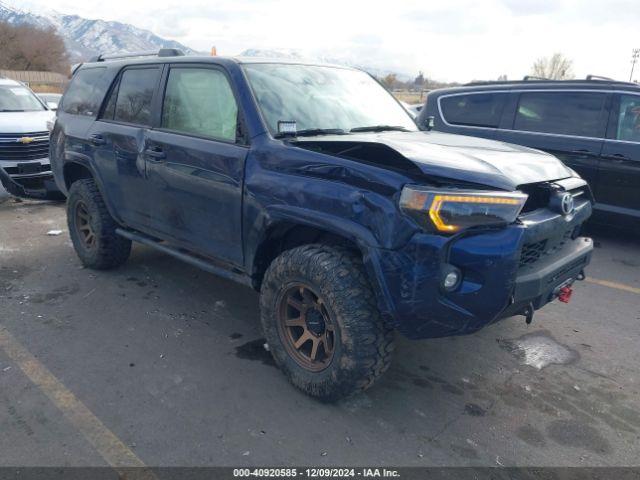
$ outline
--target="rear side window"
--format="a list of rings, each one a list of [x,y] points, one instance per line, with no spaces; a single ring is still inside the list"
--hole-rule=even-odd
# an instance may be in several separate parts
[[[98,68],[83,69],[76,72],[63,98],[62,105],[62,109],[65,113],[95,117],[97,113],[104,95],[104,82],[101,81],[106,70],[103,66]]]
[[[158,80],[159,68],[152,68],[136,69],[125,70],[112,90],[101,118],[132,124],[146,126],[151,125],[152,98]]]
[[[446,122],[456,125],[488,127],[493,128],[498,127],[507,98],[507,93],[482,93],[480,94],[456,95],[441,98],[442,113]]]
[[[162,127],[173,131],[231,141],[236,141],[238,110],[232,90],[224,73],[215,69],[187,68],[172,68],[168,78],[163,105],[162,122]]]
[[[521,94],[516,114],[514,125],[514,130],[592,137],[603,137],[601,116],[606,96],[606,93],[576,92],[532,92]]]
[[[618,114],[618,122],[616,139],[618,140],[634,142],[640,142],[640,95],[620,95],[620,106]]]

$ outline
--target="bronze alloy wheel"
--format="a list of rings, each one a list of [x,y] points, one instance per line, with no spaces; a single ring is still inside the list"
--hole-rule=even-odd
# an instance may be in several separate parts
[[[91,223],[91,216],[84,201],[78,201],[75,208],[75,223],[78,236],[86,250],[92,250],[96,244],[96,236]]]
[[[330,365],[335,351],[336,335],[336,326],[321,297],[314,292],[309,286],[301,283],[295,283],[289,285],[280,297],[279,302],[277,325],[280,336],[287,352],[302,368],[314,372],[322,371]]]

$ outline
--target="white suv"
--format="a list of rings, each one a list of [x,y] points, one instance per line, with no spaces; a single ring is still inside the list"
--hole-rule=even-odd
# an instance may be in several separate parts
[[[55,198],[61,196],[52,176],[49,158],[49,133],[47,123],[54,120],[55,113],[48,109],[44,104],[30,89],[20,82],[0,77],[0,180],[6,190],[17,196],[41,198]]]

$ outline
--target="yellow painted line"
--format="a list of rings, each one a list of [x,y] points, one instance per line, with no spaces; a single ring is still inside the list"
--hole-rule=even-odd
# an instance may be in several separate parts
[[[616,282],[598,279],[596,278],[587,277],[585,280],[589,283],[595,284],[615,289],[637,294],[640,294],[640,288],[633,287],[631,286]]]
[[[69,390],[17,340],[4,327],[0,326],[0,347],[4,352],[45,395],[49,398],[68,420],[85,438],[96,450],[108,464],[126,478],[127,474],[127,468],[136,467],[144,467],[135,471],[136,478],[152,480],[156,478],[152,471],[112,432]]]

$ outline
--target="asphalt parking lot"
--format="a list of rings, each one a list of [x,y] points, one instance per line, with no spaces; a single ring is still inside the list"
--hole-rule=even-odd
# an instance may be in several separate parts
[[[257,296],[253,291],[221,279],[139,245],[123,268],[105,273],[81,268],[67,234],[64,207],[59,204],[8,200],[0,206],[0,466],[99,466],[111,464],[164,466],[247,465],[532,466],[639,466],[640,454],[640,239],[596,231],[596,252],[586,281],[578,284],[570,304],[553,303],[538,313],[530,326],[520,317],[509,318],[472,336],[414,342],[399,339],[393,367],[376,387],[364,394],[333,405],[322,404],[294,390],[271,362],[259,329]],[[63,230],[61,235],[49,236],[48,230]]]

